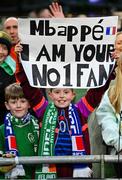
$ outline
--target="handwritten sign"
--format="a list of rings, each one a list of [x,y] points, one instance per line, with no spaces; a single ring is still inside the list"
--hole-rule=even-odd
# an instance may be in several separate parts
[[[49,88],[61,87],[63,88],[67,87],[72,88],[91,88],[103,86],[108,78],[110,73],[113,68],[115,62],[111,57],[112,50],[113,52],[117,29],[117,22],[118,18],[115,16],[110,16],[110,17],[76,18],[64,18],[60,19],[56,18],[44,19],[25,19],[19,18],[19,34],[23,47],[23,51],[21,54],[21,61],[25,70],[27,76],[32,87]]]

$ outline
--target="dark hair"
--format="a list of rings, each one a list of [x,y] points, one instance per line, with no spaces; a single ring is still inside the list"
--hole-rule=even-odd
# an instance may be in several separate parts
[[[48,91],[51,92],[52,92],[53,89],[58,89],[56,88],[49,88]],[[66,88],[69,89],[73,92],[75,90],[72,88]]]
[[[5,100],[7,103],[9,99],[16,99],[21,98],[25,98],[22,88],[19,83],[14,83],[12,84],[11,84],[5,88]]]

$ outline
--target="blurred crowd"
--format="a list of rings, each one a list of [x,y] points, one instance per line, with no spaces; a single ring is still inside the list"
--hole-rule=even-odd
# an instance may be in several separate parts
[[[99,6],[96,4],[95,6],[91,6],[90,8],[90,5],[87,7],[83,5],[81,6],[77,6],[75,5],[73,9],[73,5],[71,5],[67,3],[67,5],[65,5],[61,3],[65,17],[89,17],[106,16],[118,16],[118,29],[121,30],[122,28],[122,11],[119,10],[119,12],[113,5],[108,8],[106,3],[106,7],[104,6]],[[51,14],[49,7],[49,3],[45,2],[46,3],[41,3],[43,4],[41,8],[40,4],[39,7],[34,8],[27,12],[20,16],[22,17],[37,18],[49,18]],[[2,25],[4,21],[8,16],[6,13],[6,16],[0,16],[0,29],[2,29]],[[10,16],[15,16],[15,13],[12,13],[14,14]],[[17,17],[21,17],[19,16],[18,16],[19,12],[16,16]],[[86,10],[87,9],[89,10]]]

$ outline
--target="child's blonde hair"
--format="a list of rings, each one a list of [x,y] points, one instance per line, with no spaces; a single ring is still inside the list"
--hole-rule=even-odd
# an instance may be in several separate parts
[[[120,56],[118,60],[117,61],[117,66],[115,70],[116,74],[115,82],[113,86],[112,85],[109,91],[109,95],[110,101],[113,106],[118,114],[119,113],[120,113],[122,101],[122,53],[120,53]]]
[[[19,83],[14,83],[12,84],[11,84],[5,88],[5,100],[7,103],[9,99],[16,99],[21,98],[25,98],[22,88]]]

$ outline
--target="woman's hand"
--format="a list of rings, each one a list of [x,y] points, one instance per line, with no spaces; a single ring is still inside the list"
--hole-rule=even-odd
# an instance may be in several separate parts
[[[112,52],[111,55],[112,59],[118,60],[120,55],[121,54],[116,51]]]

